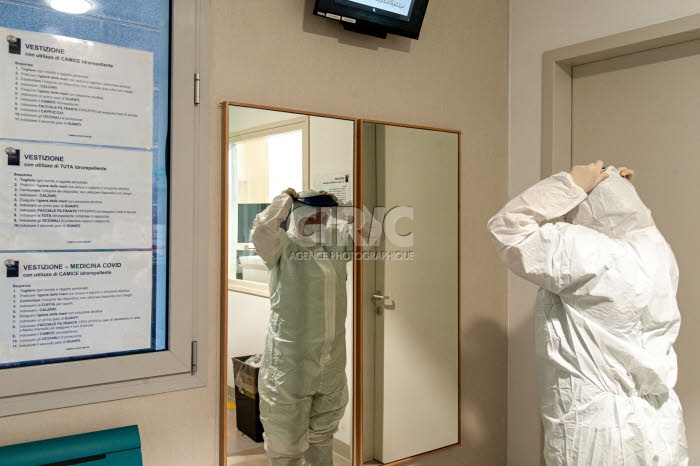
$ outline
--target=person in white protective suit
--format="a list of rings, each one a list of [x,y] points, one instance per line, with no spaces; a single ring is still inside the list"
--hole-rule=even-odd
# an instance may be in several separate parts
[[[254,221],[251,237],[257,252],[271,271],[270,288],[271,313],[259,379],[261,421],[264,428],[265,447],[273,466],[285,465],[332,466],[332,440],[348,403],[348,392],[346,376],[346,263],[353,259],[352,224],[336,222],[333,213],[338,199],[323,192],[303,192],[298,195],[290,188],[277,197]],[[289,216],[287,232],[279,226]]]
[[[543,180],[511,201],[488,222],[488,230],[502,260],[514,273],[540,286],[535,305],[535,340],[544,431],[544,455],[548,465],[631,466],[683,466],[688,464],[687,444],[681,404],[674,390],[677,376],[677,361],[673,346],[679,332],[680,316],[676,300],[678,269],[672,250],[654,223],[649,209],[643,204],[631,182],[633,171],[611,167],[603,171],[601,161],[591,165],[574,167],[571,173],[562,172]]]

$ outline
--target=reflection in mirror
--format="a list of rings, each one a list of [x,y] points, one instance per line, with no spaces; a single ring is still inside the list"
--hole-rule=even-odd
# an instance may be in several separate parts
[[[268,206],[274,197],[289,187],[297,187],[308,186],[308,178],[303,175],[308,172],[309,152],[308,148],[309,126],[309,117],[258,109],[241,108],[229,114],[233,118],[237,113],[264,112],[275,115],[281,119],[250,127],[241,119],[230,120],[229,157],[229,197],[230,201],[229,228],[229,271],[230,289],[259,294],[264,296],[268,294],[269,273],[260,257],[256,252],[250,234],[254,218]],[[264,119],[253,123],[263,123]]]
[[[362,203],[378,218],[383,219],[383,234],[380,241],[362,250],[375,260],[362,260],[362,346],[363,402],[362,451],[364,464],[387,464],[459,444],[459,133],[362,122]]]
[[[327,255],[331,252],[353,252],[352,224],[339,220],[338,209],[353,200],[354,121],[226,104],[228,114],[226,131],[227,185],[228,264],[227,383],[228,397],[226,409],[227,465],[352,465],[352,425],[351,390],[352,356],[352,254]]]

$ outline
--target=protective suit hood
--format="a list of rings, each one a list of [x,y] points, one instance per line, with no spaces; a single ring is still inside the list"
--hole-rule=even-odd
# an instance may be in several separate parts
[[[566,217],[566,221],[575,225],[580,225],[590,228],[613,238],[621,238],[636,231],[655,226],[652,217],[651,212],[642,201],[632,183],[621,176],[615,167],[610,167],[605,170],[610,176],[597,185],[589,194],[587,198],[571,211]]]
[[[336,223],[335,217],[337,203],[314,202],[319,199],[331,196],[324,196],[316,191],[305,191],[299,194],[299,198],[293,202],[292,209],[288,222],[288,231],[291,237],[304,240],[302,244],[308,246],[321,242],[325,243],[329,240],[324,233],[328,230],[328,226]],[[319,211],[324,212],[328,217],[328,222],[324,225],[305,225],[306,220],[316,214]]]

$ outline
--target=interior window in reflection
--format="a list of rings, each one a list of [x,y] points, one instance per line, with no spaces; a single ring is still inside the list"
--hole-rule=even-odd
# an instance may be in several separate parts
[[[304,159],[308,157],[304,142],[306,138],[307,126],[304,121],[283,121],[272,127],[250,130],[232,135],[230,142],[230,207],[229,217],[230,243],[229,273],[230,289],[265,293],[269,279],[269,272],[255,249],[250,237],[250,233],[255,216],[266,208],[274,197],[289,186],[302,186]]]

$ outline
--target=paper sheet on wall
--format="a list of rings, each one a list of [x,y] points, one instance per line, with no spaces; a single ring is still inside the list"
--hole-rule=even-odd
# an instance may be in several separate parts
[[[18,362],[54,359],[145,349],[151,348],[151,268],[152,256],[150,251],[118,252],[64,253],[0,253],[0,365]]]
[[[0,28],[0,131],[0,138],[37,140],[123,147],[153,148],[153,53],[59,36]]]
[[[5,186],[0,191],[0,250],[129,249],[152,248],[152,214],[153,210],[152,153],[148,151],[122,150],[77,146],[14,142],[0,142],[0,186]]]
[[[352,191],[352,174],[345,172],[335,172],[333,173],[320,173],[315,175],[312,181],[312,189],[318,191],[322,190],[335,195],[341,203],[346,203],[353,199],[350,199]]]

